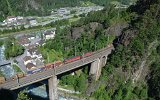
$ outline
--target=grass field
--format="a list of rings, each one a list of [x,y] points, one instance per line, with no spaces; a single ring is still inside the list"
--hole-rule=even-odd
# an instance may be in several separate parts
[[[15,71],[18,72],[22,72],[22,71],[17,65],[13,64],[12,66]]]
[[[78,18],[72,17],[74,18],[70,18],[69,21],[70,25],[72,22],[78,21],[81,17],[76,17]]]

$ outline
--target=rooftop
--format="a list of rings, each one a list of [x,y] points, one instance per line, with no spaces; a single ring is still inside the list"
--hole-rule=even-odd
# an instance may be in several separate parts
[[[26,56],[22,59],[25,61],[32,60],[31,56]]]
[[[23,38],[22,36],[19,40],[18,38],[18,43],[24,45],[22,44],[26,44],[30,43],[29,39],[23,36]]]
[[[35,69],[37,67],[32,63],[28,63],[26,66],[27,69],[32,70],[30,69]]]
[[[36,49],[36,45],[34,44],[32,45],[27,46],[27,49],[30,49],[27,51],[31,51],[29,50],[34,49],[32,51]]]
[[[54,31],[47,31],[43,34],[46,35],[50,35],[54,34]]]

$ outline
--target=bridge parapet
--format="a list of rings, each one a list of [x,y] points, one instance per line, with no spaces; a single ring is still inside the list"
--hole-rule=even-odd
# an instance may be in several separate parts
[[[36,82],[41,81],[48,78],[52,77],[54,74],[54,70],[53,69],[49,69],[49,70],[44,71],[33,74],[26,77],[20,78],[19,81],[19,86],[22,87],[26,85],[28,85]]]
[[[0,84],[0,88],[11,89],[19,86],[17,80],[10,80],[12,81],[8,81],[3,84]]]
[[[17,80],[13,80],[5,83],[4,84],[0,84],[0,88],[15,89],[25,86],[30,84],[35,83],[39,81],[47,79],[55,75],[58,75],[74,69],[78,68],[82,66],[93,62],[105,55],[107,56],[107,55],[111,53],[111,51],[115,48],[112,46],[109,48],[104,48],[95,52],[90,56],[86,57],[76,61],[66,64],[63,65],[55,68],[56,69],[52,69],[44,71],[29,75],[25,77],[21,78]]]

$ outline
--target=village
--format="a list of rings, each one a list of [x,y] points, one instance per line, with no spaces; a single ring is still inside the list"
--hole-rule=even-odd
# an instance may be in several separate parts
[[[1,64],[5,62],[11,62],[11,65],[5,65],[1,66],[0,70],[1,74],[5,76],[6,77],[10,77],[17,73],[21,72],[26,73],[31,70],[37,69],[38,68],[42,68],[40,67],[44,66],[45,61],[41,53],[38,49],[38,46],[43,46],[47,40],[52,39],[54,39],[56,30],[55,28],[50,28],[52,29],[44,30],[43,30],[26,34],[22,34],[16,35],[14,36],[16,40],[16,43],[24,47],[24,52],[23,54],[13,58],[11,58],[7,60],[4,55],[5,48],[4,44],[0,49],[0,56],[1,54],[0,60]],[[18,68],[18,71],[14,71],[17,70]]]
[[[24,69],[26,68],[27,71],[32,70],[38,67],[40,67],[44,65],[44,60],[41,53],[40,52],[37,48],[38,46],[42,46],[44,45],[46,40],[51,39],[53,39],[55,36],[55,31],[57,30],[53,29],[55,30],[51,30],[45,31],[37,35],[38,34],[32,34],[34,33],[30,34],[24,35],[17,37],[18,43],[22,45],[23,47],[24,45],[25,50],[24,54],[16,58],[16,59],[19,63],[17,64],[21,64],[18,66],[22,66],[21,67],[23,66],[25,67]]]
[[[19,28],[17,29],[23,28],[27,28],[37,26],[43,26],[55,21],[71,18],[75,16],[75,15],[86,14],[89,12],[94,11],[101,10],[104,8],[100,6],[90,6],[88,7],[69,7],[56,9],[52,10],[50,15],[48,16],[40,16],[42,17],[36,16],[25,16],[27,17],[21,16],[9,16],[2,22],[0,22],[0,30],[8,29]]]

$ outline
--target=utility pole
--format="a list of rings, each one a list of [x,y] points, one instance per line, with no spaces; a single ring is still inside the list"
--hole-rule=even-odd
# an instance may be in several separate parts
[[[94,43],[95,50],[93,51],[96,51],[96,40]]]
[[[108,34],[108,38],[107,42],[109,43],[109,36]]]
[[[49,55],[47,51],[47,60],[49,64]]]
[[[75,51],[74,49],[75,53],[75,57],[77,55],[76,52],[76,46],[74,46]]]

